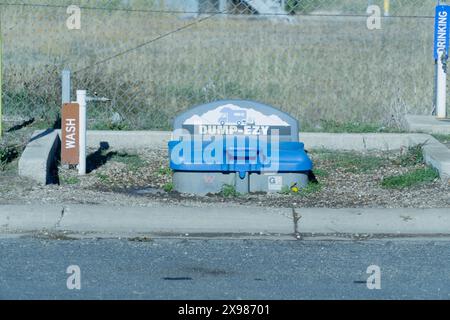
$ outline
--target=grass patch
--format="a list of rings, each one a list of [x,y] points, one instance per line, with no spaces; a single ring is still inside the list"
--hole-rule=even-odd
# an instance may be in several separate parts
[[[45,119],[41,120],[35,121],[35,123],[33,123],[33,128],[37,129],[38,130],[45,130],[49,128],[52,128],[54,124],[54,121],[46,120]]]
[[[170,183],[166,183],[163,187],[163,190],[168,193],[173,191],[174,189],[174,184],[172,182],[168,182]]]
[[[370,124],[355,122],[340,122],[333,120],[321,120],[319,125],[317,127],[321,131],[333,133],[365,133],[376,132],[380,131],[380,126],[375,124]]]
[[[321,191],[322,187],[323,186],[319,183],[317,183],[309,182],[307,186],[304,188],[300,189],[300,190],[298,193],[299,195],[306,196],[316,193]]]
[[[343,170],[347,172],[359,173],[363,173],[372,171],[382,166],[386,163],[386,159],[378,156],[361,154],[350,152],[321,151],[317,152],[319,159],[324,160],[330,163],[332,167]],[[314,172],[316,174],[317,171],[321,171],[316,169]]]
[[[159,175],[166,176],[171,176],[172,174],[172,169],[168,167],[161,167],[158,171]]]
[[[118,162],[126,164],[129,170],[135,171],[144,166],[146,163],[139,155],[135,154],[129,154],[124,152],[121,152],[114,154],[111,158],[112,161]]]
[[[78,177],[73,177],[75,176],[70,177],[66,177],[62,176],[60,178],[60,182],[61,184],[74,185],[79,183],[80,181]]]
[[[327,177],[329,176],[329,172],[323,169],[317,168],[313,170],[313,174],[317,177],[321,177],[322,178]]]
[[[298,191],[294,191],[294,189],[284,185],[280,193],[286,195],[309,196],[308,195],[314,194],[321,191],[322,187],[323,186],[319,183],[309,182],[307,186],[303,188],[298,188]]]
[[[379,132],[388,133],[400,133],[405,131],[394,124],[382,125],[375,123],[370,123],[347,121],[340,121],[324,119],[320,119],[317,124],[304,123],[302,127],[302,131],[317,132],[342,133],[381,133]]]
[[[393,161],[394,163],[395,164],[403,166],[413,166],[424,163],[422,147],[423,149],[423,144],[419,144],[419,145],[409,147],[406,151],[405,153],[401,154],[398,158]]]
[[[111,181],[111,180],[108,175],[100,173],[97,173],[96,175],[97,177],[101,182],[107,184],[105,183],[110,183]]]
[[[220,195],[221,195],[226,198],[237,197],[240,195],[236,190],[235,186],[226,184],[225,186],[224,184],[220,193]]]
[[[14,146],[0,146],[0,171],[4,171],[7,169],[7,165],[13,161],[18,157],[20,153],[18,147]]]
[[[383,188],[392,189],[401,189],[410,187],[426,183],[430,183],[436,180],[439,176],[438,172],[434,169],[429,167],[424,167],[426,168],[417,169],[413,171],[403,174],[387,177],[382,180],[381,185]]]
[[[290,187],[286,186],[283,186],[280,192],[281,194],[286,195],[290,195],[292,191]]]
[[[449,144],[450,142],[450,135],[440,134],[433,134],[432,136],[435,138],[440,142],[444,144]]]

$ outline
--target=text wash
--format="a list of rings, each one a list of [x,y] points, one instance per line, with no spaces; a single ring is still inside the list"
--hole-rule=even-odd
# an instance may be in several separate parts
[[[74,119],[67,119],[65,125],[65,130],[67,134],[66,137],[66,149],[72,149],[76,148],[76,120]]]

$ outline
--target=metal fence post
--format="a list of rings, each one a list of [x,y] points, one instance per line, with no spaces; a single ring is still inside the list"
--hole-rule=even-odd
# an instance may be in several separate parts
[[[384,15],[385,17],[389,17],[390,15],[390,0],[384,0]]]
[[[2,130],[3,132],[2,124],[3,120],[2,109],[2,101],[3,97],[2,86],[2,37],[1,22],[0,25],[0,138],[2,138]]]
[[[65,68],[62,72],[62,104],[71,102],[71,74],[70,70],[66,69]]]
[[[219,12],[223,12],[222,13],[226,11],[227,7],[227,2],[229,1],[225,0],[219,0]]]

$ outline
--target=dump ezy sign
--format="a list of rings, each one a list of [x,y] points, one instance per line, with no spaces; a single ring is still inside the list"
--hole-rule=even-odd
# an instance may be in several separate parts
[[[79,105],[76,103],[65,103],[62,108],[61,133],[61,163],[65,164],[74,165],[78,164],[79,160]]]
[[[174,128],[178,129],[182,128],[195,135],[202,135],[213,136],[217,135],[234,136],[270,136],[274,131],[281,139],[293,141],[298,141],[298,124],[297,120],[285,113],[271,106],[254,101],[238,100],[222,100],[195,107],[184,113],[175,119]]]
[[[434,59],[436,60],[440,57],[443,52],[448,56],[449,43],[450,27],[450,5],[438,5],[436,8],[435,22],[434,55]]]

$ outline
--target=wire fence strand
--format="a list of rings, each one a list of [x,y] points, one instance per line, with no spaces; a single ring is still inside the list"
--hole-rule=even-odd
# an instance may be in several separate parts
[[[73,96],[75,89],[85,89],[111,99],[108,103],[92,104],[89,108],[90,129],[170,129],[173,116],[194,105],[220,99],[236,98],[258,100],[278,107],[296,116],[307,130],[320,130],[346,123],[381,127],[401,125],[405,112],[430,113],[432,101],[434,64],[432,56],[433,26],[435,0],[168,0],[111,0],[59,1],[46,4],[44,0],[0,2],[0,15],[4,45],[3,95],[4,111],[9,118],[40,118],[51,121],[59,114],[61,97],[61,73],[64,68],[72,70]],[[69,4],[80,7],[81,29],[72,30],[67,27]],[[369,28],[368,19],[374,17],[368,6],[379,8],[379,28]]]

